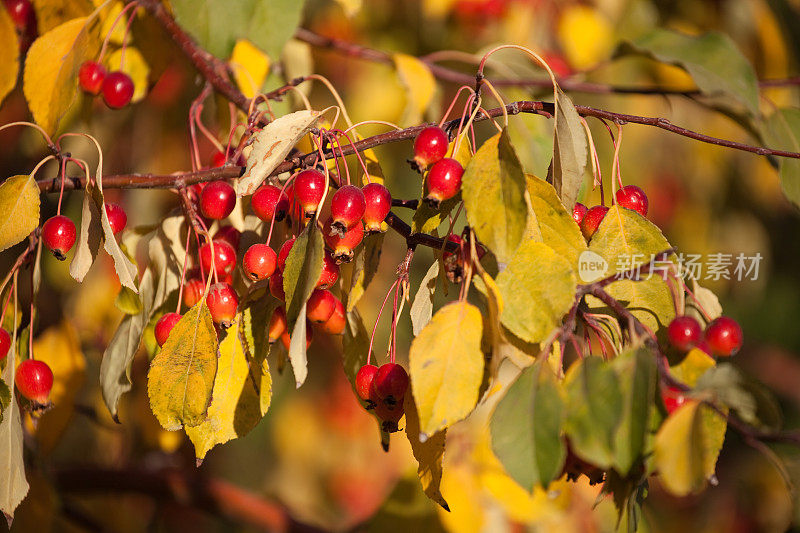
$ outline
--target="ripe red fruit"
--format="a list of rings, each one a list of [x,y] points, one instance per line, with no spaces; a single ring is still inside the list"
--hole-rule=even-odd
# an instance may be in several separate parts
[[[125,210],[119,205],[115,203],[106,203],[105,208],[109,223],[110,226],[114,235],[116,235],[126,227],[127,223],[127,216]]]
[[[234,289],[228,283],[217,283],[211,286],[206,301],[213,321],[222,327],[227,329],[232,323],[235,318],[238,306],[238,297]]]
[[[97,95],[101,92],[104,80],[105,80],[107,73],[106,69],[99,63],[91,61],[86,61],[81,66],[79,70],[79,83],[82,90],[89,94]]]
[[[364,194],[360,188],[352,185],[344,185],[333,196],[331,202],[332,231],[342,235],[351,228],[360,223],[366,209],[366,202]]]
[[[227,242],[223,240],[215,240],[210,243],[205,243],[200,248],[199,254],[202,267],[204,272],[208,273],[212,272],[212,247],[214,255],[213,259],[218,275],[229,274],[233,271],[236,265],[236,253],[233,247]]]
[[[219,168],[224,166],[227,162],[227,157],[225,153],[217,150],[213,154],[211,160],[211,166],[214,168]]]
[[[581,226],[581,230],[585,238],[588,240],[594,235],[609,209],[609,208],[599,205],[589,209],[583,219]]]
[[[424,169],[444,158],[448,149],[448,138],[443,129],[437,126],[430,126],[423,129],[416,138],[414,144],[414,161],[420,169]]]
[[[323,289],[327,289],[333,286],[339,278],[339,267],[329,252],[326,250],[324,257],[323,269],[317,283],[316,288]]]
[[[399,429],[397,424],[404,414],[404,406],[402,402],[392,405],[380,401],[376,403],[374,412],[378,418],[382,420],[382,430],[391,433],[398,431]]]
[[[346,315],[343,303],[337,298],[335,298],[335,306],[332,314],[321,326],[322,330],[327,333],[333,335],[340,335],[344,333],[346,322]]]
[[[436,209],[442,201],[449,199],[456,195],[460,188],[463,172],[463,168],[457,160],[450,158],[444,158],[433,165],[427,175],[427,184],[428,194],[425,200],[432,208]]]
[[[307,319],[306,324],[306,349],[310,348],[313,338],[313,328],[310,322]],[[285,348],[289,351],[291,344],[291,339],[288,330],[281,335],[281,341]]]
[[[707,327],[705,333],[705,339],[713,355],[721,357],[727,357],[737,354],[743,343],[743,333],[739,324],[732,318],[725,316],[720,316],[711,322]]]
[[[241,232],[232,226],[221,226],[213,237],[213,240],[223,240],[229,244],[234,250],[238,250],[241,237]]]
[[[336,306],[336,299],[331,292],[327,290],[315,289],[312,293],[307,302],[306,315],[311,322],[320,324],[326,322],[332,315]]]
[[[4,3],[10,17],[16,28],[21,31],[25,31],[34,20],[35,15],[32,4],[29,0],[4,0]]]
[[[220,220],[227,217],[234,209],[236,202],[236,195],[235,191],[231,185],[225,181],[214,181],[206,185],[202,190],[200,196],[200,209],[203,215],[209,219]]]
[[[372,386],[374,387],[375,393],[383,402],[390,405],[399,403],[401,404],[409,383],[408,375],[402,366],[394,363],[388,363],[380,366],[376,374]]]
[[[254,281],[258,281],[269,278],[275,272],[277,259],[275,252],[267,244],[259,243],[251,246],[244,255],[242,265],[244,271],[248,278]]]
[[[205,285],[199,277],[195,277],[186,280],[183,292],[183,301],[184,305],[190,308],[197,304],[203,296]]]
[[[647,216],[649,202],[647,196],[643,190],[637,186],[633,185],[629,185],[618,189],[615,196],[617,204],[622,207],[636,211],[643,216]]]
[[[307,217],[312,216],[316,211],[324,195],[325,189],[325,175],[320,171],[313,169],[310,169],[300,172],[293,181],[294,197]]]
[[[353,251],[363,239],[364,230],[362,224],[358,223],[341,236],[332,230],[332,219],[328,218],[323,228],[323,237],[327,246],[333,250],[333,256],[337,263],[350,262],[353,258]]]
[[[54,378],[50,367],[42,361],[29,359],[22,362],[16,370],[15,381],[16,386],[21,395],[30,400],[40,404],[46,404],[52,387]]]
[[[701,342],[703,338],[703,333],[702,328],[698,321],[694,318],[689,316],[679,316],[672,320],[668,327],[668,337],[671,344],[677,349],[685,352],[690,350]]]
[[[370,364],[365,364],[358,371],[355,378],[355,384],[356,392],[359,398],[364,401],[370,401],[370,391],[374,377],[378,370],[377,366]]]
[[[286,215],[289,209],[289,198],[286,193],[282,193],[281,188],[268,184],[259,188],[251,197],[251,207],[255,215],[265,222],[270,222],[274,216],[276,221],[281,221]]]
[[[285,267],[286,260],[296,239],[297,238],[292,238],[285,241],[278,253],[277,258],[277,265],[279,270],[284,271]]]
[[[155,338],[159,346],[162,347],[166,342],[174,326],[175,326],[183,316],[177,313],[171,312],[163,315],[157,322],[154,329]]]
[[[10,334],[4,329],[0,329],[0,361],[2,361],[7,355],[10,349],[12,340]]]
[[[269,285],[270,293],[277,299],[281,301],[285,301],[285,294],[283,286],[283,275],[280,270],[276,270],[270,278],[269,281]]]
[[[268,327],[268,339],[271,344],[281,337],[287,329],[287,321],[284,307],[277,307],[273,312]]]
[[[366,233],[376,233],[385,231],[383,223],[391,208],[392,200],[389,190],[384,185],[374,182],[364,186],[362,190],[365,200],[365,209],[363,217]]]
[[[578,226],[580,227],[583,220],[588,210],[587,206],[577,201],[573,207],[572,216]]]
[[[103,100],[109,108],[115,109],[119,109],[127,106],[130,102],[134,93],[134,85],[132,79],[125,73],[121,71],[114,71],[106,75],[102,85]]]
[[[669,386],[661,390],[661,396],[668,414],[672,413],[685,403],[686,398],[682,390],[672,386]]]
[[[45,245],[54,255],[58,259],[62,261],[66,259],[66,255],[73,246],[76,239],[76,229],[72,220],[65,216],[61,215],[56,215],[47,220],[43,225],[42,230],[42,238]]]

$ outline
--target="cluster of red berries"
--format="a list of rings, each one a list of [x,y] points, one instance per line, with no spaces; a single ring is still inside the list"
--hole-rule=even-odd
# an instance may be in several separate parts
[[[17,389],[22,396],[40,405],[46,405],[53,383],[53,374],[49,366],[45,363],[38,360],[29,359],[20,363],[16,370],[15,377],[15,382]],[[6,358],[9,352],[12,340],[9,332],[4,329],[0,329],[0,361]]]
[[[366,410],[374,410],[375,414],[382,422],[382,430],[389,432],[398,431],[398,424],[404,413],[404,399],[409,383],[409,376],[401,365],[390,362],[378,367],[369,363],[363,366],[357,371],[355,382],[356,392],[359,398],[366,403]]]
[[[585,238],[588,240],[594,235],[609,209],[608,207],[601,205],[594,206],[590,208],[579,202],[573,206],[573,218],[580,228]],[[633,210],[646,218],[648,212],[649,202],[645,193],[640,187],[633,185],[628,185],[617,190],[615,196],[617,205],[621,207]]]
[[[129,75],[122,71],[107,72],[106,68],[98,62],[92,61],[86,61],[80,66],[78,78],[80,86],[85,93],[97,96],[102,92],[103,100],[110,109],[121,109],[129,104],[134,94],[134,84]]]
[[[60,260],[65,260],[67,253],[71,250],[75,243],[77,236],[76,226],[71,219],[63,215],[56,215],[46,220],[42,227],[42,239],[45,246]],[[125,211],[120,205],[113,203],[105,203],[105,209],[112,232],[115,236],[127,226],[127,216]]]
[[[448,150],[448,136],[442,128],[435,126],[430,126],[425,128],[419,133],[414,142],[414,155],[413,162],[417,169],[421,171],[428,169],[426,177],[427,194],[424,201],[433,208],[438,208],[441,202],[453,197],[459,192],[464,170],[461,164],[455,159],[445,157]]]

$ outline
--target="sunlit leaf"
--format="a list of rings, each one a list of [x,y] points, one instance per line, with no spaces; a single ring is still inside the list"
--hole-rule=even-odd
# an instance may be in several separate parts
[[[7,10],[4,9],[0,11],[0,103],[16,85],[19,68],[19,48],[18,39],[14,24],[9,15]]]
[[[88,16],[94,9],[91,0],[32,0],[36,16],[36,23],[39,33],[43,34],[67,21],[77,18]],[[117,9],[115,16],[122,9]],[[119,23],[116,27],[123,26]]]
[[[446,510],[450,510],[440,491],[440,486],[442,475],[442,462],[445,449],[446,430],[439,431],[427,438],[424,442],[420,440],[420,423],[415,402],[412,394],[406,393],[404,401],[404,408],[406,415],[406,435],[411,445],[412,452],[418,463],[418,474],[423,490],[428,497]]]
[[[427,65],[417,58],[413,56],[398,53],[393,56],[394,62],[400,83],[406,91],[406,104],[400,124],[407,125],[417,124],[423,121],[425,111],[428,109],[436,90],[436,81]]]
[[[573,267],[577,270],[580,255],[587,247],[586,242],[572,216],[563,205],[552,185],[543,180],[531,175],[526,175],[526,182],[533,212],[529,213],[527,235],[534,240],[547,244],[559,255],[567,259]]]
[[[244,40],[238,40],[235,45],[229,61],[234,73],[234,78],[238,87],[246,97],[251,98],[259,91],[265,80],[270,68],[270,57],[253,45],[250,41]]]
[[[7,249],[21,241],[38,226],[40,205],[39,189],[30,175],[17,175],[9,178],[0,185],[0,251]]]

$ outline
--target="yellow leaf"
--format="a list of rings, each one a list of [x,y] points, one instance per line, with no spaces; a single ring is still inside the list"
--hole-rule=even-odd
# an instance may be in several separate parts
[[[33,6],[35,11],[37,28],[40,35],[45,33],[65,22],[76,18],[88,16],[94,9],[92,2],[88,0],[32,0]],[[115,18],[121,9],[121,4],[117,4],[118,8],[114,14]],[[124,24],[118,24],[118,27],[122,26],[120,31],[124,31]]]
[[[557,33],[558,40],[571,66],[579,70],[588,69],[607,57],[611,52],[613,44],[613,33],[610,23],[599,11],[592,7],[575,4],[566,8],[563,12],[558,22]]]
[[[35,122],[49,133],[55,132],[61,119],[72,104],[77,90],[77,74],[81,64],[85,61],[94,58],[100,45],[97,28],[97,18],[91,19],[85,17],[70,20],[38,38],[29,49],[26,59],[23,80],[24,93]]]
[[[153,360],[148,375],[148,393],[151,409],[161,425],[168,430],[179,430],[183,425],[191,427],[203,424],[211,398],[217,366],[218,347],[216,334],[210,313],[204,299],[188,311],[175,326],[163,347]]]
[[[713,358],[699,348],[693,348],[679,364],[670,368],[670,371],[675,378],[693,388],[702,375],[716,364]]]
[[[234,47],[229,62],[233,70],[236,83],[244,95],[251,98],[259,92],[270,70],[270,59],[266,54],[256,47],[250,41],[244,40],[239,40]]]
[[[422,121],[425,112],[433,99],[436,87],[435,79],[426,65],[418,59],[412,56],[404,54],[395,54],[393,57],[400,83],[405,90],[407,95],[406,104],[401,121],[401,125],[417,124]]]
[[[0,104],[7,94],[14,88],[16,84],[19,65],[19,48],[18,39],[14,24],[6,9],[0,9]]]
[[[477,401],[484,368],[484,359],[481,350],[482,316],[478,308],[466,302],[453,302],[439,310],[412,343],[409,356],[412,391],[417,402],[422,440],[466,417],[473,409]]]
[[[412,453],[419,464],[417,472],[424,492],[432,500],[448,511],[450,510],[448,505],[441,493],[440,487],[442,476],[442,462],[445,449],[446,431],[442,430],[432,435],[424,443],[420,439],[420,423],[415,402],[412,394],[405,394],[404,407],[406,415],[406,435],[411,445]]]
[[[141,101],[147,94],[150,68],[139,50],[129,45],[125,50],[124,57],[124,64],[122,64],[123,55],[121,49],[116,50],[107,56],[104,62],[109,71],[121,70],[130,76],[134,84],[134,91],[131,102],[135,103]]]
[[[220,356],[207,418],[202,424],[194,427],[187,427],[185,431],[195,447],[197,459],[202,460],[213,446],[244,436],[261,420],[259,395],[250,376],[250,371],[242,340],[240,336],[242,319],[240,314],[231,327],[226,331],[225,336],[219,346]]]
[[[108,35],[109,43],[120,46],[124,43],[126,22],[122,19],[116,21],[123,8],[123,2],[115,2],[109,6],[103,18],[100,34],[104,36]],[[100,2],[95,1],[96,7],[99,7]]]
[[[35,182],[30,176],[18,175],[9,178],[0,185],[0,252],[16,244],[22,240],[38,226],[40,202],[39,190]]]

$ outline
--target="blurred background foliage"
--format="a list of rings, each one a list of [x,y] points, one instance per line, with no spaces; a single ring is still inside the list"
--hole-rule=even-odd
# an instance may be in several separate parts
[[[274,374],[274,398],[268,415],[248,436],[214,449],[199,470],[185,434],[162,431],[148,409],[145,387],[148,361],[143,349],[133,368],[134,391],[121,399],[120,425],[114,424],[102,402],[97,380],[101,356],[122,315],[113,302],[120,287],[109,260],[99,263],[80,286],[68,276],[68,264],[44,254],[38,353],[52,365],[56,379],[53,408],[36,425],[29,424],[31,492],[16,514],[14,531],[79,531],[258,530],[251,516],[199,505],[188,495],[199,480],[224,481],[286,509],[285,527],[313,526],[328,530],[419,531],[612,531],[617,518],[608,499],[595,502],[599,491],[583,478],[576,483],[556,482],[548,492],[528,493],[507,477],[489,447],[485,413],[477,412],[448,432],[442,489],[452,512],[436,508],[420,491],[409,446],[402,436],[393,437],[389,453],[382,452],[374,422],[357,404],[341,368],[341,340],[320,336],[311,347],[309,382],[297,391],[290,371]],[[379,49],[421,56],[444,50],[461,51],[437,56],[443,64],[474,73],[463,53],[480,55],[500,43],[517,43],[542,52],[559,74],[603,84],[693,89],[694,83],[682,70],[641,58],[611,59],[618,43],[657,27],[697,34],[714,29],[728,35],[753,65],[760,80],[796,76],[800,66],[800,2],[796,0],[308,0],[302,26],[320,34]],[[746,332],[746,345],[734,362],[775,391],[783,404],[788,428],[800,426],[800,330],[794,322],[800,315],[800,217],[782,193],[777,173],[767,158],[700,143],[647,126],[627,125],[620,154],[623,181],[642,186],[650,197],[650,219],[662,228],[670,242],[685,253],[762,253],[759,280],[704,282],[721,297],[726,313],[738,319]],[[137,172],[167,173],[191,168],[186,124],[188,107],[203,86],[194,71],[166,37],[139,20],[134,26],[135,45],[142,49],[136,88],[152,84],[140,103],[120,112],[108,112],[99,101],[82,100],[61,128],[93,133],[105,148],[106,173]],[[735,433],[729,432],[718,467],[718,485],[693,498],[675,499],[653,484],[644,507],[643,531],[784,531],[800,519],[795,482],[800,481],[800,456],[790,449],[773,448],[789,462],[788,472],[780,472],[765,455],[745,445]],[[245,89],[264,77],[263,87],[272,88],[297,75],[316,72],[327,77],[340,92],[353,120],[403,121],[408,96],[393,67],[292,41],[277,59],[240,47],[234,59],[249,70],[236,78]],[[664,117],[677,124],[718,137],[758,144],[740,123],[684,96],[572,93],[575,103],[626,113]],[[543,177],[547,167],[552,123],[539,116],[511,117],[514,144],[527,170]],[[167,191],[107,191],[105,199],[125,205],[130,227],[155,223],[178,201]],[[0,135],[0,163],[6,176],[27,173],[43,153],[33,132],[15,128]],[[405,250],[401,237],[388,233],[379,272],[358,307],[370,328]],[[411,144],[382,146],[376,150],[393,197],[417,198],[420,178],[406,164]],[[97,469],[123,469],[134,486],[142,474],[156,472],[166,480],[167,491],[126,492],[109,487],[88,491],[79,480],[91,480]],[[543,77],[519,53],[497,53],[490,77]],[[800,105],[800,90],[796,87],[762,89],[761,110]],[[228,106],[219,98],[203,112],[204,122],[224,140],[228,134]],[[422,119],[438,120],[459,87],[441,82]],[[593,120],[592,129],[604,175],[610,177],[613,146],[603,126]],[[27,118],[27,109],[19,88],[0,107],[0,124]],[[304,84],[303,89],[317,110],[336,103],[322,83]],[[505,101],[552,98],[549,90],[503,89]],[[434,256],[421,248],[415,258],[411,290],[415,290]],[[400,320],[399,358],[405,360],[412,330],[406,313]],[[77,220],[81,196],[67,193],[66,211]],[[379,357],[389,337],[385,317],[375,339]],[[301,103],[295,94],[272,107],[280,114]],[[56,196],[43,201],[42,217],[55,213]],[[599,193],[586,190],[583,203],[598,204]],[[365,136],[385,128],[367,125],[358,131]],[[213,147],[200,144],[208,160]],[[5,269],[13,258],[1,257]]]

